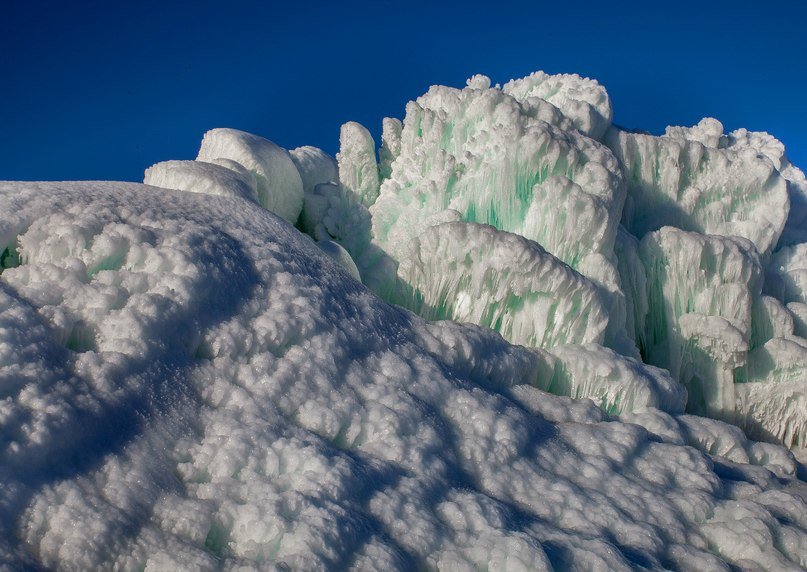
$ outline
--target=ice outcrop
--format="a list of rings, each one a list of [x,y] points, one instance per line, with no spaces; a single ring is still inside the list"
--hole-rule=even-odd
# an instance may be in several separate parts
[[[562,74],[552,75],[539,71],[524,78],[510,81],[503,86],[503,91],[528,105],[543,105],[546,101],[559,109],[565,117],[569,118],[581,133],[598,140],[602,138],[611,123],[612,117],[612,109],[610,99],[604,87],[594,80],[574,74]]]
[[[396,268],[416,256],[412,249],[430,228],[447,222],[480,223],[536,241],[550,254],[592,281],[601,294],[606,331],[599,340],[630,355],[638,356],[625,328],[627,308],[613,251],[626,190],[621,168],[609,149],[584,134],[593,130],[604,130],[610,120],[610,103],[599,86],[600,95],[583,95],[585,85],[594,89],[597,83],[574,76],[547,76],[539,74],[500,88],[484,76],[473,76],[464,90],[436,86],[408,106],[403,124],[387,121],[383,138],[380,194],[370,208],[372,220],[372,246],[366,255],[352,252],[364,275],[376,277],[368,284],[380,295],[401,291],[396,279],[408,280]],[[475,271],[484,276],[490,257],[484,256],[474,262]],[[413,299],[412,309],[419,312],[426,307]],[[396,298],[397,303],[409,304],[407,296]],[[580,338],[575,342],[544,341],[548,343],[585,343]],[[510,340],[530,338],[512,338],[508,332],[498,330]],[[373,162],[367,159],[368,170],[373,172]],[[355,183],[344,183],[342,187],[351,188]],[[487,323],[497,329],[496,321]]]
[[[746,129],[739,129],[724,136],[721,140],[721,145],[737,149],[750,149],[769,159],[786,181],[790,207],[784,229],[778,243],[778,247],[789,246],[801,243],[807,242],[807,179],[802,171],[790,162],[785,153],[785,146],[773,136],[764,132],[753,132]]]
[[[497,568],[530,569],[796,569],[807,566],[807,490],[788,451],[775,445],[751,443],[728,426],[662,412],[646,405],[680,408],[680,396],[665,375],[595,346],[540,351],[512,345],[489,329],[446,321],[431,323],[380,300],[283,219],[240,199],[120,183],[0,183],[0,237],[19,254],[12,264],[8,254],[0,280],[0,374],[4,395],[0,405],[0,560],[7,569],[384,569]],[[560,361],[578,388],[591,376],[610,384],[633,378],[639,403],[615,405],[627,423],[612,419],[590,401],[551,395],[540,389]],[[666,405],[655,398],[656,390],[671,397]]]
[[[258,203],[257,183],[254,175],[239,164],[225,159],[218,159],[218,164],[199,161],[167,161],[158,163],[145,170],[144,183],[153,186],[220,196],[240,197]]]
[[[458,214],[461,221],[484,223],[541,243],[548,251],[575,268],[587,253],[600,253],[610,258],[625,194],[620,167],[608,149],[575,131],[566,131],[538,116],[536,111],[503,91],[477,82],[462,90],[438,86],[408,105],[401,133],[400,153],[393,163],[390,177],[384,180],[378,199],[372,207],[374,240],[395,260],[400,261],[408,255],[409,242],[425,230],[446,211]],[[573,228],[577,229],[581,245],[563,239]]]
[[[767,255],[776,245],[788,218],[790,202],[787,182],[771,159],[754,148],[736,143],[731,137],[722,137],[722,125],[715,120],[706,119],[693,128],[668,128],[666,135],[660,137],[611,127],[605,137],[605,141],[622,163],[628,182],[628,194],[622,221],[637,238],[667,225],[701,233],[739,236],[752,240],[761,255]]]
[[[340,182],[343,188],[354,195],[364,206],[369,207],[375,202],[379,192],[379,174],[374,141],[368,130],[356,122],[348,122],[342,126],[340,133],[340,151],[337,156],[339,171]]]
[[[429,319],[447,319],[478,324],[494,329],[511,342],[532,347],[552,347],[565,344],[582,344],[602,341],[607,321],[607,314],[597,288],[592,283],[548,253],[538,244],[517,235],[496,230],[492,226],[473,223],[449,222],[431,227],[413,241],[412,252],[398,267],[399,290],[391,299]]]
[[[303,197],[303,183],[299,172],[288,151],[266,139],[234,129],[218,128],[209,131],[205,134],[197,157],[198,161],[213,162],[219,159],[229,159],[241,165],[253,173],[257,182],[258,202],[265,208],[277,214],[292,224],[296,222],[302,209]]]
[[[647,273],[648,312],[641,342],[648,361],[669,370],[674,378],[686,385],[689,393],[688,410],[713,416],[729,417],[734,409],[734,369],[744,366],[750,339],[753,300],[760,293],[762,273],[757,252],[750,241],[739,238],[704,235],[666,227],[645,236],[641,243],[641,257]]]
[[[379,176],[381,181],[388,178],[391,174],[392,164],[400,154],[401,148],[401,140],[403,125],[401,121],[395,118],[384,118],[382,122],[382,144],[379,150]]]

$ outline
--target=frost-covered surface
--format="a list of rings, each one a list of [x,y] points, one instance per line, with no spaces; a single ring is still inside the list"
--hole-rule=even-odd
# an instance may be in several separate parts
[[[562,74],[552,75],[539,71],[524,78],[510,81],[503,86],[503,91],[528,105],[545,105],[549,103],[558,108],[565,117],[570,119],[576,128],[586,135],[595,139],[601,139],[610,125],[612,117],[612,109],[610,100],[604,87],[594,80],[573,74]]]
[[[667,225],[703,233],[735,235],[750,239],[762,254],[768,254],[778,241],[788,217],[790,203],[786,181],[770,158],[750,146],[735,143],[731,136],[722,137],[722,125],[715,120],[706,119],[693,128],[668,128],[666,135],[658,137],[612,127],[604,138],[624,167],[629,188],[623,219],[630,231],[639,236]]]
[[[431,227],[413,242],[412,253],[398,268],[399,292],[392,299],[429,319],[448,319],[491,327],[513,343],[534,347],[552,347],[565,344],[580,344],[602,341],[607,321],[607,314],[595,285],[548,253],[536,243],[514,234],[499,231],[491,226],[473,223],[449,222]],[[484,271],[480,272],[477,261],[484,261]]]
[[[212,164],[201,161],[166,161],[155,164],[145,171],[144,183],[148,185],[205,194],[245,198],[254,202],[258,202],[257,183],[255,176],[240,164],[228,159],[216,159]]]
[[[273,569],[577,569],[796,570],[807,564],[807,467],[807,396],[807,180],[774,137],[741,129],[727,134],[714,118],[655,136],[611,126],[611,103],[603,86],[585,77],[539,73],[499,86],[478,74],[463,89],[435,86],[407,107],[404,119],[383,118],[380,148],[365,127],[351,121],[342,127],[337,158],[309,145],[288,151],[267,139],[228,128],[206,133],[196,161],[163,161],[145,171],[146,183],[0,183],[0,567],[15,569],[232,570]]]
[[[223,159],[235,162],[252,172],[256,180],[259,203],[265,208],[277,214],[292,223],[296,222],[302,208],[304,188],[302,178],[289,152],[270,141],[254,135],[233,129],[219,128],[207,132],[204,137],[197,157],[198,161],[213,162]]]
[[[611,253],[624,197],[620,166],[607,148],[572,129],[555,107],[547,103],[555,113],[545,116],[533,106],[523,103],[499,89],[490,88],[487,78],[474,78],[464,90],[435,86],[424,95],[409,104],[403,124],[399,154],[393,163],[390,177],[383,182],[378,199],[372,207],[374,238],[396,262],[406,256],[409,241],[433,224],[434,219],[458,218],[463,221],[485,223],[539,242],[547,250],[574,267],[589,253]],[[574,229],[579,232],[580,244],[564,239]]]
[[[18,252],[6,256],[0,284],[3,389],[0,509],[0,556],[9,570],[27,566],[68,569],[262,569],[283,563],[295,569],[352,567],[356,569],[474,568],[631,570],[637,567],[710,570],[759,567],[782,570],[807,566],[807,485],[796,479],[793,458],[779,446],[751,443],[729,425],[640,407],[623,415],[631,424],[612,420],[590,402],[554,396],[537,389],[555,370],[556,360],[575,361],[575,349],[555,349],[556,356],[509,344],[490,330],[448,322],[429,323],[376,297],[291,226],[248,201],[120,183],[7,183],[0,185],[0,236]],[[597,347],[580,348],[591,365],[567,364],[578,371],[604,363],[670,391],[670,378],[610,353],[596,360]]]

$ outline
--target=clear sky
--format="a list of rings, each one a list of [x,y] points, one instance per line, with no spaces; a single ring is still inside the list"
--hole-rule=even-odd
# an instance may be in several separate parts
[[[806,0],[641,2],[539,2],[471,1],[439,4],[413,1],[341,2],[154,2],[3,0],[0,4],[0,179],[108,179],[141,181],[144,168],[163,159],[193,159],[204,131],[214,127],[234,127],[264,136],[289,149],[306,143],[336,153],[340,123],[356,119],[378,136],[382,116],[403,116],[405,103],[436,83],[459,86],[473,73],[483,73],[500,83],[541,69],[551,73],[572,72],[598,79],[609,90],[617,124],[661,133],[667,124],[693,124],[704,116],[715,116],[729,129],[766,130],[785,142],[792,160],[807,170],[807,40],[807,4]]]

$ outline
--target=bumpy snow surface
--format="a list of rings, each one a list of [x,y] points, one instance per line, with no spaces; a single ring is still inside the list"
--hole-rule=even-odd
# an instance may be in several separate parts
[[[437,86],[408,106],[405,120],[385,118],[380,150],[362,125],[346,123],[336,159],[311,146],[288,151],[255,135],[222,128],[206,134],[197,161],[166,161],[146,170],[145,183],[0,183],[0,563],[5,569],[124,570],[476,570],[800,570],[807,566],[807,472],[802,464],[807,431],[807,242],[807,181],[774,138],[742,131],[726,135],[714,119],[656,137],[615,128],[608,93],[594,80],[538,73],[498,88],[476,75],[463,90]]]

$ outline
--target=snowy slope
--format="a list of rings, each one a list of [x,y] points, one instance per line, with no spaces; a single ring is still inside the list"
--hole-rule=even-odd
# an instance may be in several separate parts
[[[555,377],[559,356],[508,344],[493,331],[449,322],[429,323],[376,297],[292,227],[250,201],[119,183],[5,183],[0,186],[0,236],[6,245],[18,245],[19,264],[10,249],[0,283],[2,353],[1,556],[8,570],[30,565],[67,569],[266,569],[282,562],[294,568],[408,569],[421,566],[448,569],[633,569],[637,567],[712,570],[755,567],[784,570],[807,566],[807,485],[793,477],[796,467],[784,448],[747,441],[740,431],[719,422],[638,407],[623,424],[589,402],[554,396],[539,390]],[[632,375],[641,375],[642,365],[633,361]]]
[[[288,151],[258,136],[228,128],[207,132],[195,161],[167,160],[146,169],[144,183],[0,183],[0,565],[2,569],[127,570],[401,569],[599,570],[799,570],[807,567],[807,467],[807,385],[807,180],[773,136],[740,130],[727,134],[713,118],[657,136],[611,126],[612,104],[603,86],[585,77],[537,73],[499,86],[478,74],[463,89],[435,86],[407,106],[404,119],[384,118],[380,148],[366,128],[352,121],[342,126],[337,157],[309,145]]]

